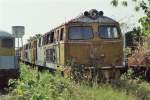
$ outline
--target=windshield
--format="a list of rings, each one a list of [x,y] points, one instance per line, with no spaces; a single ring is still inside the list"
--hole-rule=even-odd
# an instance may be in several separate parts
[[[108,39],[119,38],[119,32],[116,26],[99,26],[99,36],[102,38]]]
[[[93,36],[92,28],[91,27],[79,26],[72,26],[74,27],[70,27],[69,30],[69,39],[73,39],[84,40],[91,39]]]

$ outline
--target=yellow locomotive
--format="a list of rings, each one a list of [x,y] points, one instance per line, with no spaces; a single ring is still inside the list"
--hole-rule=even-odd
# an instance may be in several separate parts
[[[23,47],[24,48],[22,52],[27,54],[21,54],[24,55],[29,55],[25,57],[21,57],[24,58],[24,59],[21,60],[28,59],[26,62],[33,64],[32,60],[33,62],[34,60],[34,64],[42,67],[48,67],[46,68],[57,70],[55,69],[60,69],[65,73],[66,73],[70,70],[69,63],[73,63],[76,64],[81,65],[84,71],[84,76],[93,77],[94,72],[92,70],[96,70],[97,75],[102,74],[106,80],[110,80],[111,78],[115,78],[119,77],[120,73],[120,70],[124,69],[123,62],[123,40],[121,31],[118,22],[106,16],[104,16],[102,11],[98,11],[94,9],[93,9],[89,11],[86,11],[80,16],[65,23],[46,33],[42,36],[33,41],[30,42]],[[30,48],[26,45],[31,45],[29,44],[35,44]],[[35,56],[36,57],[31,57],[31,56]],[[29,58],[33,58],[31,59],[29,60]],[[72,67],[70,68],[73,68],[73,64]]]

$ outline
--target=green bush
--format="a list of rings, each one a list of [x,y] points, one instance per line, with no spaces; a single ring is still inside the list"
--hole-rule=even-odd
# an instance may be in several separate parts
[[[137,100],[137,98],[132,91],[127,91],[129,90],[122,82],[121,85],[116,86],[118,85],[116,83],[115,85],[100,83],[102,84],[93,84],[92,86],[86,83],[75,83],[73,80],[60,76],[59,72],[55,74],[51,74],[47,71],[40,72],[39,73],[37,69],[31,69],[30,67],[23,64],[21,64],[21,74],[20,79],[16,80],[11,80],[10,83],[11,88],[9,89],[11,90],[9,94],[6,96],[6,100]],[[149,92],[143,92],[146,94],[145,96],[145,98],[143,94],[138,94],[142,96],[143,96],[144,99],[142,100],[147,100],[147,94]],[[123,85],[126,88],[124,88],[122,90]],[[140,93],[142,92],[137,92]]]

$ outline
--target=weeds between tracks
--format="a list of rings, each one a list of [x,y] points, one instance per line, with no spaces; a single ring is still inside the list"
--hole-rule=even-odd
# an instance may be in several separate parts
[[[9,84],[12,86],[9,88],[10,92],[6,95],[5,96],[3,100],[149,100],[150,98],[150,91],[147,87],[149,86],[149,84],[140,80],[130,80],[129,78],[123,77],[123,79],[117,82],[110,84],[106,84],[102,83],[98,84],[93,84],[92,86],[85,82],[80,83],[76,83],[72,80],[70,78],[66,78],[62,77],[58,74],[53,75],[46,71],[39,72],[36,68],[35,70],[28,68],[30,67],[21,63],[21,74],[20,79],[16,80],[11,80]]]

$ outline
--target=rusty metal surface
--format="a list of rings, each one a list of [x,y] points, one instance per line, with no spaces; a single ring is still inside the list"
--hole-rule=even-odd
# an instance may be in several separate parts
[[[95,65],[99,67],[110,66],[122,66],[123,59],[123,44],[122,37],[121,37],[118,39],[101,39],[98,35],[98,28],[99,24],[97,23],[90,23],[92,24],[88,24],[88,26],[91,26],[93,30],[93,33],[94,37],[92,39],[88,40],[67,40],[69,41],[65,43],[66,47],[65,55],[66,53],[65,59],[66,61],[71,60],[72,60],[77,63],[86,65],[88,66]],[[81,23],[78,25],[84,26],[85,24],[86,23],[81,24]],[[115,25],[119,27],[116,23],[112,23],[112,25]],[[109,24],[105,24],[103,25],[107,25]],[[73,24],[70,25],[73,26]]]

